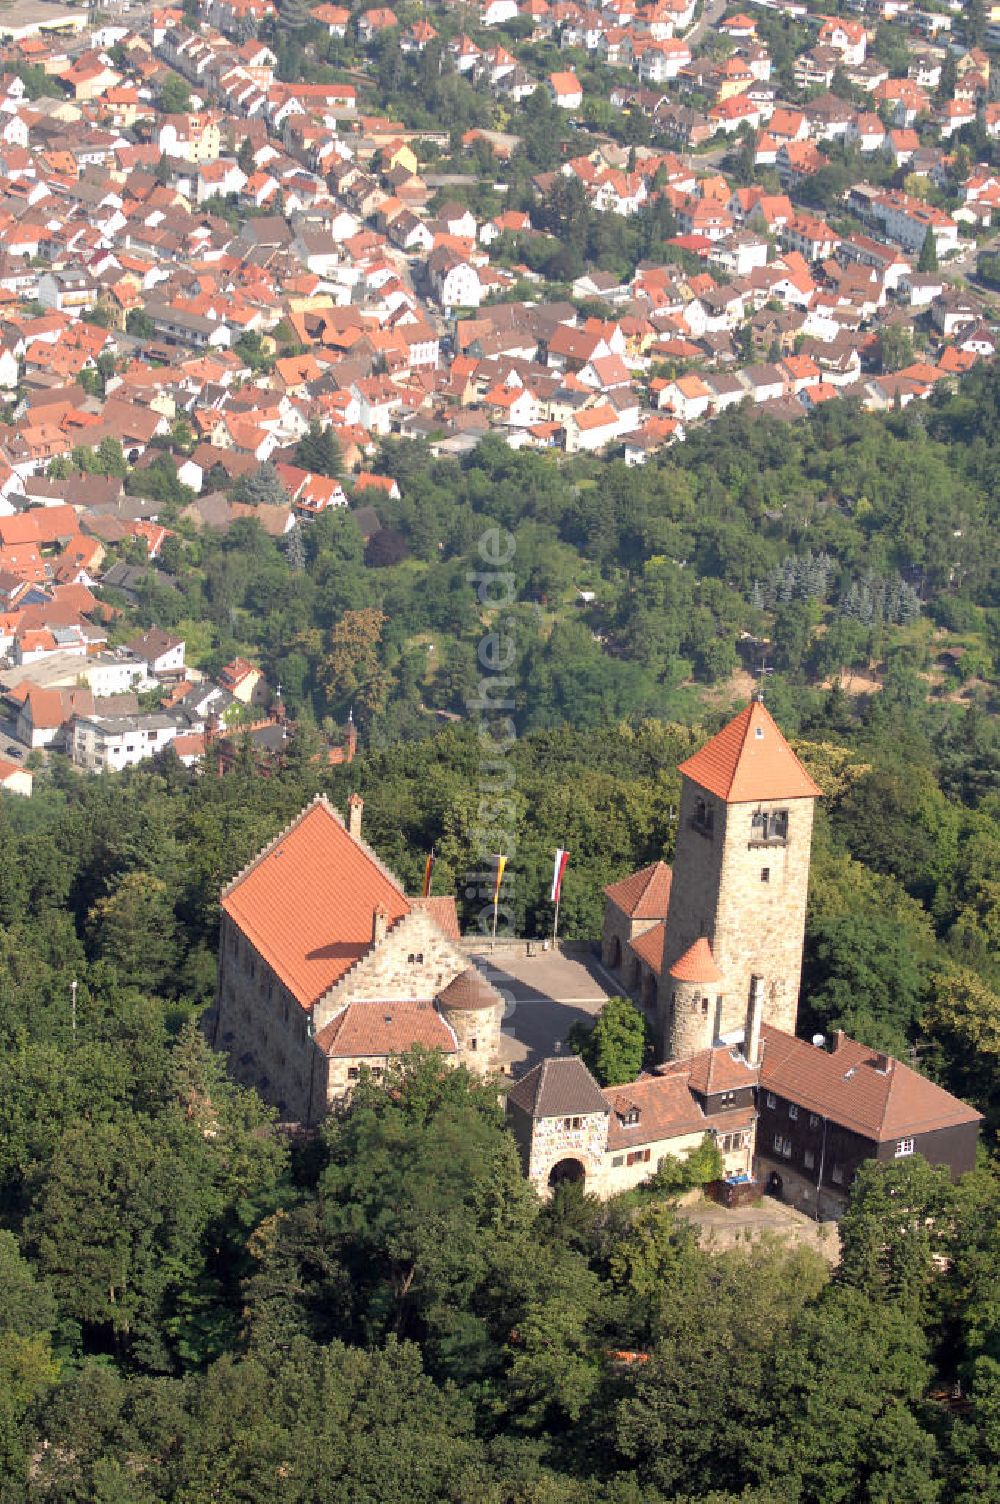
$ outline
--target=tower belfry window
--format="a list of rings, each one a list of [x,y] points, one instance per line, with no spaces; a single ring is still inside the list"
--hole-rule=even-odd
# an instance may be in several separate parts
[[[765,811],[759,810],[751,816],[751,842],[755,844],[782,845],[787,842],[788,830],[788,810]]]
[[[692,821],[694,828],[704,835],[711,836],[714,829],[714,811],[711,805],[704,799],[699,797],[696,801]]]

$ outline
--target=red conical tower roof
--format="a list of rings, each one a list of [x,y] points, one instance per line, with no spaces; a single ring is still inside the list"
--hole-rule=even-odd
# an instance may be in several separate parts
[[[695,983],[709,983],[723,980],[723,974],[716,964],[709,941],[704,937],[700,937],[674,964],[669,971],[670,977],[680,982]]]
[[[755,700],[721,731],[692,756],[679,765],[679,773],[729,803],[735,803],[820,797],[821,791],[792,750],[763,703]]]

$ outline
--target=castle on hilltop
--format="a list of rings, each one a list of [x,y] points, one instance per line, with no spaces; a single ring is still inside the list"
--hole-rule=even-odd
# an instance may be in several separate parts
[[[753,1027],[752,1015],[794,1034],[800,982],[814,806],[820,792],[760,700],[755,700],[702,748],[679,766],[682,783],[674,869],[660,862],[607,887],[601,960],[649,1003],[655,1000],[660,1059],[682,1058],[716,1043],[741,1043]]]
[[[485,1075],[498,1065],[503,1000],[461,950],[454,897],[411,898],[361,837],[363,800],[350,796],[347,823],[323,796],[309,805],[223,890],[217,992],[210,1029],[213,1044],[227,1055],[230,1072],[241,1084],[251,1085],[288,1120],[313,1125],[349,1094],[364,1065],[379,1077],[390,1061],[417,1046],[439,1050],[449,1061]]]
[[[897,1059],[836,1033],[828,1050],[821,1036],[811,1043],[795,1038],[815,802],[821,793],[759,699],[753,702],[684,763],[674,869],[660,861],[607,886],[601,960],[656,1019],[657,1065],[633,1082],[602,1090],[578,1057],[547,1058],[514,1085],[507,1097],[508,1116],[527,1174],[542,1193],[568,1179],[601,1196],[627,1190],[648,1179],[665,1156],[682,1159],[708,1138],[719,1152],[725,1196],[743,1183],[756,1194],[762,1181],[811,1212],[838,1213],[859,1165],[868,1158],[888,1162],[919,1152],[957,1175],[974,1165],[980,1115]]]
[[[683,781],[674,866],[659,861],[608,886],[601,947],[604,964],[656,1019],[657,1064],[636,1081],[602,1090],[579,1057],[563,1054],[544,1059],[511,1086],[505,1105],[526,1173],[542,1194],[567,1179],[600,1196],[629,1189],[649,1178],[666,1155],[681,1159],[709,1139],[718,1151],[725,1183],[769,1182],[810,1210],[837,1210],[861,1161],[898,1159],[917,1152],[958,1174],[974,1165],[980,1115],[904,1064],[837,1033],[829,1049],[795,1038],[814,807],[819,791],[761,702],[755,701],[679,768]],[[346,1098],[365,1066],[376,1076],[418,1044],[483,1075],[501,1067],[503,999],[463,950],[454,897],[412,898],[361,836],[363,801],[352,794],[346,822],[322,796],[306,807],[223,891],[217,998],[206,1025],[236,1079],[257,1089],[285,1120],[314,1125]]]

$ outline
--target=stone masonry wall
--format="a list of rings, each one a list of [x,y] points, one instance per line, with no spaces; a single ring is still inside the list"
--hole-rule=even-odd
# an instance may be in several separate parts
[[[590,1191],[592,1179],[599,1180],[607,1141],[608,1116],[604,1113],[582,1115],[580,1128],[565,1126],[574,1119],[545,1118],[534,1121],[528,1175],[542,1196],[548,1193],[548,1178],[553,1166],[563,1159],[577,1159],[584,1167],[586,1175],[585,1190]]]
[[[498,1062],[503,1004],[501,1000],[492,1007],[463,1010],[452,1008],[441,1008],[441,1013],[454,1032],[459,1045],[458,1061],[475,1073],[485,1075],[495,1068]]]
[[[812,799],[730,806],[719,902],[713,940],[716,959],[726,978],[726,994],[721,1026],[723,1032],[744,1027],[752,975],[764,978],[763,1020],[791,1033],[795,1031],[800,983],[814,807]],[[788,832],[786,844],[755,844],[751,836],[751,819],[756,810],[788,810]],[[762,869],[769,871],[769,881],[762,881]]]
[[[728,805],[684,778],[659,1000],[661,1038],[677,1055],[711,1042],[700,1029],[693,1044],[686,1037],[692,1030],[690,1016],[681,1040],[668,1018],[674,985],[667,972],[700,935],[707,936],[724,981],[711,989],[724,998],[721,1010],[709,1015],[712,1033],[735,1031],[745,1026],[751,976],[764,978],[763,1019],[794,1033],[800,979],[814,803],[811,799]],[[755,843],[750,829],[753,813],[782,809],[788,812],[788,835],[785,843]],[[695,825],[695,807],[702,798],[714,819],[710,836]],[[767,869],[769,881],[762,881],[762,870]]]
[[[602,963],[607,967],[622,967],[627,969],[630,960],[627,947],[630,941],[654,926],[658,921],[654,919],[634,920],[627,915],[610,899],[605,899],[601,951]]]
[[[442,932],[438,926],[425,912],[414,911],[396,924],[379,945],[356,965],[316,1004],[314,1022],[317,1035],[345,1004],[356,1001],[396,1001],[432,999],[470,964],[468,959]]]
[[[703,1049],[710,1047],[716,1035],[725,1004],[722,983],[682,983],[665,976],[662,980],[661,999],[667,999],[661,1013],[664,1023],[664,1041],[668,1058],[682,1059]]]
[[[266,1101],[278,1108],[283,1118],[297,1121],[306,1118],[311,1073],[316,1049],[308,1033],[307,1014],[229,917],[223,912],[220,936],[218,1000],[218,1019],[214,1044],[227,1056],[230,1073],[239,1083],[255,1087]]]

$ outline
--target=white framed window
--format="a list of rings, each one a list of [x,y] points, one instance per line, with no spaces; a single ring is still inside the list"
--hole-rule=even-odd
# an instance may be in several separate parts
[[[776,1099],[773,1093],[769,1092],[766,1095],[766,1106],[773,1109],[776,1105]]]
[[[797,1105],[798,1104],[790,1103],[788,1109],[788,1115],[791,1120],[797,1120],[799,1116],[799,1109]]]
[[[818,1114],[814,1113],[809,1113],[809,1128],[814,1129],[820,1125],[820,1118]]]
[[[914,1139],[910,1137],[900,1139],[896,1142],[895,1151],[895,1157],[906,1157],[914,1154]]]

